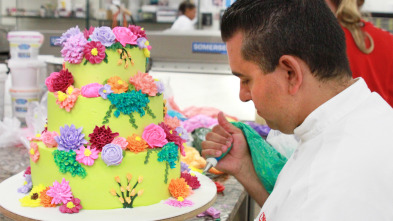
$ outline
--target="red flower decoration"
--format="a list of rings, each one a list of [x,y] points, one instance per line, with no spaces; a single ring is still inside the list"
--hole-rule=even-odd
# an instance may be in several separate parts
[[[102,151],[102,148],[107,144],[111,143],[114,139],[116,137],[120,134],[118,133],[112,133],[111,128],[110,130],[109,125],[107,129],[106,130],[105,126],[100,127],[96,126],[93,132],[94,133],[89,134],[91,146],[91,148],[95,148],[100,151]]]
[[[170,142],[174,142],[181,150],[181,151],[183,155],[183,147],[184,149],[183,143],[185,143],[185,142],[178,134],[176,130],[172,130],[169,126],[162,122],[158,125],[165,131],[167,140]]]
[[[181,178],[184,178],[188,185],[193,189],[198,189],[201,185],[197,177],[196,176],[192,176],[192,175],[186,172],[182,172],[181,174]]]
[[[86,39],[87,41],[89,38],[89,37],[93,32],[95,28],[91,26],[90,27],[88,31],[85,27],[85,30],[83,32],[84,36]]]
[[[214,182],[217,188],[217,193],[223,192],[225,190],[225,186],[219,182],[217,181]]]
[[[84,50],[85,57],[90,63],[94,64],[101,63],[105,58],[105,46],[100,43],[102,42],[94,41],[90,41],[85,45]]]
[[[27,175],[31,175],[31,168],[32,167],[28,166],[25,171],[23,176],[25,177]]]
[[[65,204],[61,205],[59,209],[61,213],[78,213],[82,208],[81,204],[80,203],[80,199],[76,198],[72,198],[70,201]]]
[[[71,86],[74,82],[74,80],[72,74],[67,70],[69,69],[64,69],[59,72],[54,72],[46,79],[45,84],[47,85],[48,89],[50,92],[54,92],[61,91],[65,93],[68,87]]]
[[[143,31],[140,26],[130,25],[128,27],[133,34],[137,36],[137,38],[143,37],[146,38],[146,34],[144,29]]]

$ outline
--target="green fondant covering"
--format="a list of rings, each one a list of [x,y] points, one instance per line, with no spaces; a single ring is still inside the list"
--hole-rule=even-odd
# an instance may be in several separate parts
[[[138,112],[133,113],[136,124],[139,128],[135,129],[129,122],[130,117],[121,113],[117,119],[113,114],[114,110],[113,110],[109,119],[109,123],[105,124],[102,124],[106,113],[109,109],[111,103],[107,98],[106,100],[100,97],[94,98],[86,98],[81,96],[80,95],[74,106],[69,113],[65,109],[61,109],[56,103],[56,98],[53,93],[48,93],[48,131],[53,131],[60,132],[60,128],[67,124],[68,125],[74,124],[76,128],[83,127],[82,133],[84,133],[87,140],[89,140],[88,135],[93,132],[95,126],[103,126],[101,125],[109,126],[113,132],[118,132],[120,136],[126,138],[134,133],[141,136],[145,127],[152,123],[157,124],[163,122],[163,96],[149,97],[150,101],[148,105],[156,117],[153,119],[147,112],[142,118]]]
[[[134,66],[130,63],[126,69],[125,66],[125,61],[120,58],[120,54],[116,50],[110,49],[106,49],[107,59],[108,57],[108,63],[102,62],[98,64],[92,64],[88,61],[85,66],[84,64],[86,60],[85,59],[79,64],[71,64],[67,62],[65,63],[65,67],[70,71],[73,76],[74,80],[74,84],[73,84],[75,88],[80,88],[85,85],[92,83],[98,83],[103,84],[103,82],[114,76],[118,76],[124,80],[124,81],[129,82],[129,78],[135,75],[139,72],[145,73],[146,67],[146,58],[142,50],[137,47],[130,49],[128,48],[126,49],[131,55],[132,60],[134,61]],[[119,60],[121,60],[122,64],[118,64]]]
[[[73,177],[70,173],[62,174],[54,161],[52,153],[57,148],[48,148],[41,142],[37,142],[39,147],[40,157],[37,163],[30,162],[31,167],[32,179],[34,185],[42,184],[46,186],[52,186],[55,179],[60,183],[63,177],[68,181],[74,196],[80,199],[83,209],[98,210],[120,208],[124,207],[117,197],[111,195],[110,190],[115,189],[118,194],[121,194],[119,186],[115,181],[115,177],[119,175],[122,186],[126,187],[127,183],[126,173],[132,174],[131,184],[135,184],[139,176],[143,176],[143,182],[137,185],[136,190],[144,189],[142,196],[136,198],[133,204],[134,207],[151,205],[157,203],[170,197],[168,189],[169,183],[164,183],[165,176],[166,162],[157,162],[157,151],[151,151],[148,164],[144,164],[147,151],[136,154],[127,150],[122,162],[119,166],[108,166],[102,161],[100,156],[91,167],[83,165],[88,175],[84,178],[77,176]],[[180,162],[176,162],[176,167],[169,170],[168,180],[180,177]]]

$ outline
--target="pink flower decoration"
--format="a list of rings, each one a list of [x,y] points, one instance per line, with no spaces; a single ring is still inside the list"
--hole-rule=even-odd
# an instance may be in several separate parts
[[[193,204],[193,202],[189,200],[185,199],[182,201],[175,200],[171,199],[169,199],[164,202],[164,203],[169,205],[172,206],[182,208],[180,207],[192,206]]]
[[[61,183],[60,183],[57,181],[55,181],[46,194],[51,197],[53,197],[51,204],[58,204],[62,203],[65,204],[70,201],[73,197],[71,190],[71,188],[69,185],[69,181],[66,181],[65,178],[63,178]]]
[[[45,132],[41,135],[41,137],[43,142],[48,148],[57,147],[58,144],[57,143],[55,139],[53,138],[60,135],[55,131],[51,132],[47,131]]]
[[[131,25],[129,25],[128,28],[133,34],[137,36],[137,38],[141,38],[142,37],[146,38],[146,34],[144,30],[139,26]]]
[[[157,94],[158,90],[154,80],[152,76],[147,73],[143,73],[139,72],[134,76],[130,77],[129,82],[135,86],[136,91],[142,90],[142,93],[147,94],[150,96],[154,96]]]
[[[105,46],[100,43],[102,42],[95,41],[91,41],[86,44],[84,50],[85,57],[90,63],[95,64],[101,63],[105,58]]]
[[[29,154],[32,161],[36,163],[39,159],[40,155],[37,143],[34,142],[30,142],[30,147]]]
[[[97,158],[98,158],[98,154],[99,152],[97,149],[93,148],[92,150],[90,146],[84,147],[83,145],[78,149],[80,150],[75,150],[76,154],[76,160],[81,163],[88,166],[92,166]]]
[[[163,147],[164,145],[168,143],[168,142],[166,139],[166,134],[164,130],[159,126],[154,124],[151,124],[146,127],[145,128],[143,132],[142,137],[148,144],[151,148],[159,147]]]
[[[93,33],[95,28],[91,26],[90,27],[88,31],[85,27],[85,30],[83,32],[84,36],[86,39],[87,40],[88,40],[90,35]]]
[[[46,78],[45,83],[49,91],[52,92],[60,91],[65,92],[68,87],[74,83],[74,80],[72,75],[67,69],[63,70],[59,71],[61,72],[55,72],[51,73],[49,77]]]
[[[82,86],[81,91],[81,95],[84,97],[91,98],[95,97],[99,97],[99,89],[103,87],[104,86],[98,83],[92,83],[84,86]]]
[[[59,207],[60,212],[65,213],[78,213],[82,208],[81,204],[79,203],[81,202],[80,199],[76,198],[72,198],[69,202],[65,203]]]
[[[137,36],[132,33],[131,30],[125,27],[116,27],[112,30],[115,36],[117,41],[119,42],[124,46],[126,46],[126,44],[136,45]]]
[[[118,145],[122,148],[120,149],[126,150],[129,143],[127,142],[126,138],[122,137],[118,137],[116,138],[110,143]]]
[[[180,120],[175,116],[176,117],[171,117],[167,115],[164,119],[164,123],[168,126],[173,130],[174,130],[178,127],[181,126]]]
[[[57,98],[56,102],[60,107],[65,109],[68,112],[70,112],[78,98],[81,93],[81,90],[72,86],[71,86],[67,89],[66,93],[64,93],[60,91],[54,93],[55,97]]]
[[[63,48],[61,51],[62,57],[63,57],[65,61],[67,61],[72,64],[79,64],[83,60],[84,54],[84,48],[85,46],[88,42],[85,38],[82,32],[68,38],[66,42],[64,43]]]

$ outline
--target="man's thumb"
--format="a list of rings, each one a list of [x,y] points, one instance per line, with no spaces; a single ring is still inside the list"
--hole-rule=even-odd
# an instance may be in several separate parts
[[[225,130],[231,134],[237,133],[241,132],[241,130],[230,123],[225,117],[223,113],[224,112],[219,112],[217,117],[219,125],[223,127]]]

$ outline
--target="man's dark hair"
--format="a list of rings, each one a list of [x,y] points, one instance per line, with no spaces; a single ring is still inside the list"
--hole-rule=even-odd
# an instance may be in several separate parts
[[[186,1],[182,2],[179,6],[179,9],[178,10],[183,14],[185,14],[186,9],[191,9],[191,10],[195,8],[196,7],[195,4],[192,3],[188,1]]]
[[[221,29],[222,38],[224,42],[228,41],[236,32],[241,31],[243,34],[242,56],[246,60],[254,62],[260,66],[261,70],[267,73],[274,71],[278,64],[280,57],[284,55],[292,55],[298,57],[306,62],[314,76],[321,80],[346,77],[351,76],[351,72],[346,54],[345,35],[334,15],[323,0],[237,0],[231,7],[226,10],[222,18]]]

